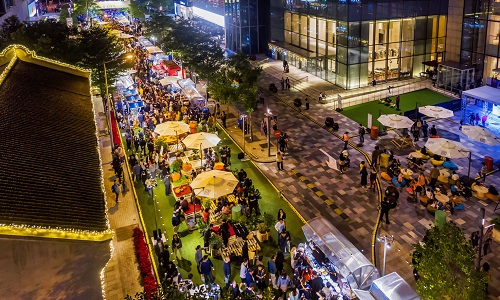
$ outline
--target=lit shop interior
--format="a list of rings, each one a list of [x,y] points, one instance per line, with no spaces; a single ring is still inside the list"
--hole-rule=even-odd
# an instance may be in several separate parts
[[[445,48],[446,26],[446,15],[441,15],[385,20],[348,22],[323,18],[286,11],[284,18],[284,42],[274,41],[269,43],[270,56],[275,59],[286,60],[292,65],[342,87],[349,89],[366,86],[374,81],[394,80],[420,76],[427,68],[423,63],[427,61],[442,61]]]

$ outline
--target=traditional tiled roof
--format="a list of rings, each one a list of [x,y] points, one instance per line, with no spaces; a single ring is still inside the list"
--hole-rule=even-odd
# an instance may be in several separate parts
[[[107,229],[104,196],[101,183],[101,168],[97,145],[96,130],[88,77],[80,76],[62,71],[61,66],[53,68],[21,60],[17,60],[0,86],[0,223],[93,231],[102,231]]]

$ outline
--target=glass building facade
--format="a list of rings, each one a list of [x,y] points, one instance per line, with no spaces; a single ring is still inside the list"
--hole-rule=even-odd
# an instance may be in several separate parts
[[[500,71],[500,48],[499,44],[500,34],[500,0],[465,0],[464,5],[464,12],[462,34],[460,62],[464,64],[471,64],[476,66],[476,75],[485,78],[494,76],[494,70],[497,70],[497,75]]]
[[[254,54],[266,52],[267,46],[269,27],[269,19],[270,15],[269,10],[270,5],[268,0],[226,0],[224,4],[226,29],[226,47],[232,51],[247,54]]]
[[[382,81],[402,79],[417,76],[424,70],[423,62],[435,60],[440,61],[444,60],[448,0],[399,1],[383,0],[333,0],[309,1],[287,0],[283,1],[271,0],[271,33],[269,47],[269,55],[276,59],[285,60],[290,64],[347,89],[362,87],[370,84],[373,80]]]

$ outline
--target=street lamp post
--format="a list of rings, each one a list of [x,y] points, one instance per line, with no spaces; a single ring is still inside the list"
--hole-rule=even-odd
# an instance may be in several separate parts
[[[476,266],[476,270],[480,270],[481,263],[483,250],[483,239],[484,235],[485,215],[485,208],[481,208],[481,211],[482,219],[479,227],[480,233],[479,241],[478,254],[477,262]]]
[[[245,148],[245,129],[246,129],[245,127],[247,123],[246,122],[247,116],[246,114],[242,114],[241,116],[242,120],[243,134],[243,152],[244,156],[246,155]]]
[[[379,235],[378,240],[379,242],[383,242],[384,244],[383,259],[382,272],[381,276],[384,276],[386,271],[386,262],[387,248],[388,250],[391,246],[391,244],[394,240],[394,238],[391,234],[391,236],[385,234],[380,236]]]
[[[273,116],[272,112],[271,114],[269,107],[267,110],[267,113],[263,114],[267,117],[267,142],[268,156],[271,156],[270,151],[270,140],[271,124],[271,120]]]
[[[112,126],[111,121],[112,123],[111,115],[111,111],[114,105],[113,106],[110,100],[109,102],[109,91],[107,77],[107,72],[106,63],[109,63],[110,61],[103,63],[104,72],[105,86],[105,96],[106,102],[108,106],[107,112],[108,122],[108,129],[110,136],[110,141],[112,153],[114,150],[114,138],[112,130]]]
[[[114,109],[114,103],[111,101],[109,101],[109,88],[108,84],[107,71],[106,64],[115,61],[119,58],[115,58],[115,59],[103,62],[104,75],[105,85],[105,98],[106,102],[108,105],[107,115],[108,119],[108,129],[110,136],[111,150],[114,151],[114,145],[115,147],[112,129],[111,111]],[[126,55],[126,59],[128,59],[132,58],[132,54]]]

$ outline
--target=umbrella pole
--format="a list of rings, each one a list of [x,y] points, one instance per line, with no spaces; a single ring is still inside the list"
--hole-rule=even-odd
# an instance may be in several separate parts
[[[200,142],[200,167],[202,167],[202,162],[203,156],[202,158],[203,154],[202,149],[202,145]]]
[[[470,175],[471,159],[471,153],[473,152],[469,151],[468,161],[469,159],[468,168],[468,179],[470,179]]]
[[[178,136],[177,131],[175,131],[177,140],[177,146],[176,146],[178,149],[179,145],[179,140]]]

